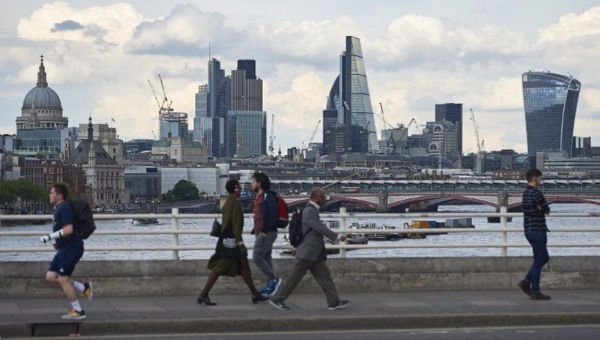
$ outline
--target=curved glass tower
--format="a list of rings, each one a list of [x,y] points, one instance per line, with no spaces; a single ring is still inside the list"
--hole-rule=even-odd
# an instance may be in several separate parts
[[[565,151],[570,157],[577,104],[581,86],[580,82],[572,77],[546,72],[527,72],[522,75],[524,105],[526,122],[528,153],[530,157],[535,156],[537,152],[546,151]]]
[[[327,107],[324,113],[323,137],[325,154],[346,152],[361,153],[375,153],[379,151],[376,130],[367,78],[360,40],[356,37],[346,36],[346,49],[340,57],[340,72],[333,85],[328,98]]]

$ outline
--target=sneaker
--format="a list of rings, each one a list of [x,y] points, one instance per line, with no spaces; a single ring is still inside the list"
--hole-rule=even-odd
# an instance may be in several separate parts
[[[530,283],[530,281],[523,279],[518,283],[518,287],[528,296],[531,296]]]
[[[279,310],[284,311],[290,310],[290,307],[289,307],[285,304],[283,300],[276,301],[271,299],[270,298],[269,303]]]
[[[80,320],[86,318],[85,312],[83,310],[79,311],[72,309],[70,312],[62,316],[63,319],[72,320]]]
[[[91,281],[84,283],[84,290],[82,293],[83,296],[87,298],[89,304],[91,304],[93,300],[93,286]]]
[[[550,296],[543,294],[540,292],[532,292],[530,296],[530,299],[535,300],[550,300],[551,298]]]
[[[276,293],[282,282],[282,279],[280,278],[276,278],[276,279],[269,281],[269,285],[268,286],[270,289],[269,295],[268,296],[272,297]]]
[[[336,304],[337,305],[331,306],[327,309],[332,310],[342,309],[345,308],[349,303],[349,301],[347,300],[341,300]]]
[[[267,287],[262,288],[260,292],[261,295],[265,297],[270,297],[270,293],[271,291],[269,287],[270,286],[265,286]]]

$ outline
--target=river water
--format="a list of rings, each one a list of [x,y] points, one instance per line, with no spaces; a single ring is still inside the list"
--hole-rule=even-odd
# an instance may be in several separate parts
[[[501,256],[500,248],[439,248],[361,249],[348,251],[346,256],[354,258],[383,257],[457,257],[480,256]],[[488,232],[476,233],[465,232],[440,235],[431,235],[424,239],[405,239],[393,241],[369,241],[369,244],[431,244],[450,243],[454,244],[467,243],[497,243],[501,241],[500,233]],[[86,242],[86,246],[94,247],[109,246],[129,246],[134,247],[151,246],[168,246],[173,244],[173,235],[104,235],[94,234]],[[572,256],[577,255],[600,255],[600,248],[553,248],[551,243],[599,242],[600,232],[550,232],[549,237],[550,255]],[[84,254],[84,260],[142,260],[171,259],[172,251],[110,251],[94,252],[88,251]],[[105,220],[96,222],[98,230],[163,230],[172,228],[172,219],[159,219],[159,224],[146,225],[142,226],[132,225],[131,220]],[[554,217],[550,215],[546,220],[551,231],[553,227],[563,227],[600,228],[600,217],[583,218],[573,217]],[[38,236],[8,236],[0,235],[0,248],[38,247],[47,249],[48,245],[41,244]],[[54,256],[52,252],[28,253],[0,252],[0,261],[48,261]],[[600,214],[600,206],[588,204],[551,204],[552,212],[596,212]],[[183,246],[210,246],[215,244],[216,238],[205,235],[179,235],[179,244]],[[179,225],[180,230],[209,230],[213,222],[208,219],[182,219]],[[440,212],[494,212],[492,207],[481,205],[464,205],[460,206],[440,206]],[[385,224],[401,228],[405,222],[411,223],[410,219],[360,218],[351,218],[348,222]],[[39,231],[41,235],[50,231],[52,227],[48,224],[6,227],[2,227],[1,231]],[[179,255],[181,259],[208,259],[214,251],[180,251]],[[499,228],[499,223],[488,223],[485,217],[471,219],[477,229]],[[246,244],[252,245],[255,237],[249,234],[252,223],[251,215],[245,218],[244,240]],[[528,244],[522,232],[508,233],[508,243]],[[532,251],[528,248],[508,248],[508,256],[530,256]],[[522,217],[515,217],[509,225],[510,228],[522,228]],[[281,250],[274,250],[273,257],[277,258],[290,256],[281,254]],[[276,244],[283,244],[283,233],[280,234]],[[444,221],[445,218],[430,218],[428,220]],[[340,255],[329,255],[334,258]]]

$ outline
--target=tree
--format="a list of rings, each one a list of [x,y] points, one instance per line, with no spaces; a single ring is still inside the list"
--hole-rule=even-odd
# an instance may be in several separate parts
[[[165,199],[170,202],[192,200],[199,198],[199,191],[195,184],[189,181],[185,180],[180,180],[174,187],[173,189],[168,191],[165,195]]]
[[[12,213],[14,212],[14,208],[18,205],[22,206],[34,206],[38,204],[42,205],[48,201],[48,190],[29,181],[24,179],[20,179],[15,181],[0,181],[0,206],[6,211]]]

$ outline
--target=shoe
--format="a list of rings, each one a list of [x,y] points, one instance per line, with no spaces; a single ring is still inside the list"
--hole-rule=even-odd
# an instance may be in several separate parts
[[[270,297],[272,297],[276,293],[282,282],[282,279],[280,278],[276,278],[276,279],[269,281],[269,282],[268,286],[270,291],[268,295]]]
[[[531,296],[530,283],[530,281],[523,279],[518,283],[518,287],[528,296]]]
[[[89,304],[91,304],[93,300],[93,286],[91,281],[84,283],[84,290],[82,293],[83,296],[87,298]]]
[[[331,306],[327,309],[332,310],[342,309],[345,308],[349,303],[349,301],[347,300],[340,300],[337,305]]]
[[[260,294],[265,297],[270,297],[270,290],[269,286],[267,286],[262,289],[261,288]]]
[[[259,302],[265,301],[269,299],[269,297],[264,295],[260,293],[257,293],[253,295],[251,299],[252,303],[255,304]]]
[[[197,303],[200,304],[204,304],[208,306],[213,306],[218,304],[211,301],[208,295],[205,296],[201,295],[197,298]]]
[[[271,299],[270,298],[269,303],[279,310],[284,311],[290,310],[290,307],[289,307],[285,304],[283,300],[276,301]]]
[[[550,296],[543,294],[540,292],[532,292],[530,296],[530,299],[535,300],[550,300],[551,298]]]
[[[62,316],[62,319],[73,320],[80,320],[86,318],[85,312],[83,310],[79,311],[72,309],[70,312]]]

